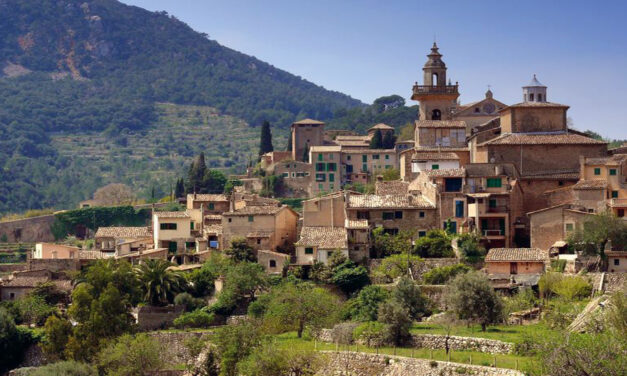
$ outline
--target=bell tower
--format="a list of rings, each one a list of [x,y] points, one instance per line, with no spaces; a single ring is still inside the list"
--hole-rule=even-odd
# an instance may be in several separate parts
[[[450,80],[447,85],[446,73],[447,69],[445,64],[442,60],[442,53],[441,55],[435,41],[431,49],[431,53],[427,55],[428,59],[423,68],[423,81],[424,85],[419,85],[415,82],[411,99],[419,101],[419,120],[451,120],[451,116],[456,105],[459,95],[458,88],[458,84],[451,85]]]

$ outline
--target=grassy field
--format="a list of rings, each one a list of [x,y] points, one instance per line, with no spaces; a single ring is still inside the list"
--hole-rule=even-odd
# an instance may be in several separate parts
[[[336,350],[347,351],[353,351],[410,357],[443,361],[449,360],[444,350],[433,350],[421,348],[417,349],[384,347],[380,348],[373,348],[362,345],[342,345],[338,347],[334,344],[319,342],[309,339],[297,338],[296,333],[292,332],[276,336],[277,345],[282,348],[288,348],[298,350],[305,350],[332,351]],[[450,361],[458,363],[491,366],[496,362],[496,367],[528,371],[532,369],[535,361],[535,358],[506,354],[499,354],[495,355],[473,351],[450,351]]]
[[[522,343],[526,338],[533,337],[544,336],[552,334],[557,334],[557,332],[539,323],[540,324],[522,325],[505,325],[489,326],[485,332],[482,332],[480,325],[462,326],[458,326],[453,328],[451,335],[466,337],[474,337],[491,339],[514,343]],[[428,323],[415,323],[410,331],[415,334],[446,334],[446,330],[440,325]]]

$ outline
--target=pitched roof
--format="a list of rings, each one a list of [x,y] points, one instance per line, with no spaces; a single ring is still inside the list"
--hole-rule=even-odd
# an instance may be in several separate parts
[[[597,140],[592,138],[573,133],[565,132],[558,132],[550,133],[548,132],[544,133],[506,133],[480,144],[479,146],[488,145],[543,145],[566,144],[607,144],[606,142]]]
[[[209,201],[224,202],[228,201],[228,197],[226,195],[222,194],[188,194],[188,200],[201,201]]]
[[[345,227],[314,227],[306,226],[302,228],[300,238],[296,244],[297,246],[316,246],[322,249],[346,249],[348,245],[347,232]]]
[[[324,122],[308,118],[302,120],[300,120],[293,123],[294,124],[316,124],[320,125],[321,124],[325,124]]]
[[[459,120],[416,120],[416,127],[423,128],[466,128],[466,122]]]
[[[396,181],[377,181],[375,184],[375,194],[380,195],[400,195],[408,193],[409,182],[406,182],[398,180]]]
[[[159,218],[188,218],[190,217],[188,213],[184,211],[163,211],[159,212],[156,212],[153,214]]]
[[[368,131],[373,130],[379,129],[384,130],[394,130],[394,127],[392,127],[386,124],[382,123],[379,123],[374,126],[368,129]]]
[[[203,231],[205,234],[210,234],[221,235],[223,232],[223,227],[222,225],[213,224],[213,225],[204,226]]]
[[[579,180],[572,188],[575,190],[598,190],[605,189],[609,186],[608,185],[607,181],[603,180]]]
[[[538,248],[491,248],[485,258],[485,262],[517,261],[544,261],[548,259],[548,253]]]
[[[424,209],[434,208],[434,205],[422,196],[402,195],[395,194],[385,195],[368,194],[366,195],[349,195],[347,204],[347,208],[360,208],[383,209],[390,208],[388,209],[397,208],[426,208]]]
[[[352,149],[346,149],[342,150],[343,153],[348,154],[387,154],[394,155],[395,157],[395,153],[396,153],[394,149],[369,149],[369,145],[368,145],[364,148],[350,150]]]
[[[612,156],[597,158],[585,158],[585,165],[609,165],[616,166],[621,164],[622,162],[627,160],[627,154],[617,154]]]
[[[143,226],[145,227],[99,227],[94,237],[103,237],[126,238],[132,238],[151,237],[150,228]]]
[[[465,176],[465,172],[464,168],[459,168],[455,169],[446,169],[430,170],[426,170],[420,172],[423,173],[430,177],[463,177]]]
[[[458,155],[454,153],[450,152],[418,152],[413,155],[412,161],[421,160],[458,160],[460,159]]]
[[[539,108],[537,107],[546,108],[569,108],[569,106],[561,104],[549,102],[522,102],[520,103],[514,104],[499,111],[504,111],[508,109],[509,108],[525,108],[534,107]]]
[[[222,216],[228,216],[261,215],[274,215],[280,211],[287,206],[278,206],[262,205],[260,206],[246,206],[235,211],[224,212]]]
[[[537,172],[527,173],[521,177],[521,179],[530,180],[578,180],[580,176],[578,171],[552,170],[554,171],[541,171]]]
[[[310,147],[310,151],[313,152],[340,152],[341,150],[341,146],[331,145],[333,146],[314,146]]]

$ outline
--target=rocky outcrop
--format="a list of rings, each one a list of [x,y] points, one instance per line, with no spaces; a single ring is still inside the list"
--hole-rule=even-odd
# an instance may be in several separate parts
[[[424,376],[449,376],[462,374],[480,376],[523,376],[522,372],[513,370],[463,364],[402,357],[353,352],[327,352],[327,360],[323,368],[315,375],[322,376],[340,375],[361,376],[413,376],[417,375]]]

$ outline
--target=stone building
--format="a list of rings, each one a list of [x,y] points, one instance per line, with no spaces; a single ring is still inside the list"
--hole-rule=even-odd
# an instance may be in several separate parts
[[[269,274],[281,274],[286,266],[290,264],[290,255],[283,253],[276,252],[267,250],[257,250],[257,262],[262,265],[265,271]]]
[[[547,250],[566,240],[569,234],[581,226],[585,220],[590,214],[585,207],[569,203],[566,203],[554,206],[527,213],[530,223],[530,227],[531,247]]]
[[[311,265],[315,262],[326,264],[329,257],[333,252],[340,252],[349,258],[348,245],[348,237],[346,228],[342,226],[343,227],[304,226],[301,231],[299,240],[295,243],[296,251],[296,265]]]
[[[283,177],[283,181],[286,188],[283,194],[286,197],[298,197],[302,198],[309,197],[311,194],[314,166],[309,163],[288,159],[290,160],[284,160],[269,166],[267,171],[271,174]]]
[[[291,125],[292,155],[292,160],[304,161],[304,155],[306,155],[308,149],[314,146],[320,146],[324,145],[324,124],[323,122],[311,119],[306,119],[295,122]]]
[[[104,257],[111,257],[125,253],[136,251],[143,249],[152,248],[153,242],[153,236],[149,227],[144,226],[140,227],[99,227],[94,237],[95,243],[94,245],[96,250],[101,251]]]
[[[466,131],[467,135],[471,134],[473,129],[494,119],[499,117],[498,111],[508,106],[493,98],[493,94],[491,90],[488,90],[485,94],[485,98],[479,101],[458,105],[453,114],[453,119],[463,121],[466,123],[467,127]]]
[[[485,268],[488,274],[492,276],[505,275],[513,275],[528,274],[539,275],[544,273],[546,265],[548,261],[548,252],[535,248],[494,248],[489,250],[485,258]]]

